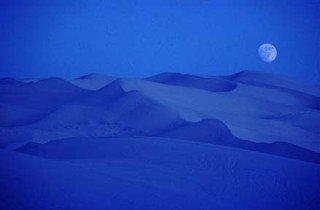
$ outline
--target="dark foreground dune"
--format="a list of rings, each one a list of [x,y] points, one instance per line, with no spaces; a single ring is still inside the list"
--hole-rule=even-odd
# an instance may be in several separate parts
[[[6,151],[0,152],[0,161],[4,164],[0,173],[1,193],[1,205],[5,208],[13,207],[17,209],[62,209],[129,209],[316,209],[320,204],[317,198],[320,192],[319,184],[320,170],[319,165],[260,153],[203,143],[171,139],[142,137],[138,138],[75,138],[52,141],[46,144],[22,149],[20,151],[34,156]]]

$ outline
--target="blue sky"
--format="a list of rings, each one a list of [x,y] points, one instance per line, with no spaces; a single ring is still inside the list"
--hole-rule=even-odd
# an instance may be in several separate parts
[[[307,0],[303,1],[291,0],[280,0],[260,1],[248,0],[240,1],[186,0],[111,0],[107,1],[97,0],[86,1],[82,0],[76,1],[67,0],[61,1],[37,1],[33,0],[27,1],[0,1],[0,22],[1,26],[0,41],[1,45],[0,76],[29,77],[36,77],[59,76],[70,78],[94,72],[118,76],[141,77],[148,76],[166,71],[210,75],[222,75],[229,74],[243,70],[255,70],[291,76],[312,82],[320,83],[320,0]],[[257,53],[259,45],[266,42],[274,44],[278,51],[278,57],[273,63],[262,62]]]

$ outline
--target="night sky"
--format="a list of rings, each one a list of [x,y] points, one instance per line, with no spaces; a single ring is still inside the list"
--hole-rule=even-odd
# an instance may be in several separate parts
[[[0,41],[1,45],[0,76],[27,77],[40,77],[57,76],[69,78],[95,72],[116,76],[129,77],[144,77],[163,72],[177,72],[210,75],[224,75],[233,73],[243,70],[256,70],[287,75],[311,82],[320,82],[320,0],[272,0],[268,1],[246,0],[242,1],[194,0],[86,0],[62,0],[58,1],[46,0],[42,1],[34,0],[19,1],[15,0],[6,1],[1,0],[0,7]],[[262,61],[258,54],[258,47],[264,43],[271,43],[278,49],[278,57],[274,62],[268,63]]]

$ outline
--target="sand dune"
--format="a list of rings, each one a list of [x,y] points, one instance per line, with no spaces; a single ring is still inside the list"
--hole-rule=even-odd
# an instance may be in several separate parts
[[[287,89],[295,90],[301,92],[320,97],[320,86],[318,85],[314,85],[308,84],[305,82],[298,81],[294,79],[290,78],[281,77],[277,75],[274,75],[263,72],[253,71],[241,71],[241,72],[231,75],[223,77],[225,78],[234,81],[250,85],[257,86],[263,86],[275,88],[279,87]]]
[[[35,122],[43,118],[53,111],[57,109],[62,105],[88,93],[89,92],[79,88],[64,80],[57,78],[50,78],[34,82],[30,82],[18,85],[8,85],[5,87],[1,87],[0,94],[1,101],[0,104],[1,107],[0,112],[0,126],[10,127],[15,126],[21,126]]]
[[[190,87],[202,89],[214,92],[223,92],[230,91],[234,90],[237,86],[237,83],[222,79],[218,78],[219,77],[213,78],[208,78],[191,75],[186,74],[174,73],[163,73],[158,75],[157,75],[147,78],[146,79],[146,80],[156,82],[172,85]]]
[[[0,79],[0,187],[0,209],[7,209],[103,209],[316,209],[320,204],[317,198],[320,193],[320,140],[319,124],[320,118],[318,87],[291,80],[260,73],[246,71],[226,77],[205,77],[173,73],[166,73],[143,79],[112,78],[95,74],[83,76],[70,82],[59,78],[50,78],[37,81],[25,81],[8,78]]]
[[[320,116],[317,106],[319,97],[295,90],[302,87],[293,88],[298,82],[288,84],[289,88],[285,89],[234,82],[241,76],[217,77],[213,78],[171,73],[164,73],[144,80],[134,79],[117,79],[95,91],[88,91],[81,89],[62,79],[52,78],[28,83],[11,88],[12,92],[6,90],[2,92],[7,98],[7,105],[2,103],[0,111],[8,116],[11,112],[14,120],[3,118],[3,126],[0,130],[2,144],[8,145],[12,142],[23,141],[45,142],[59,138],[76,137],[92,137],[122,135],[132,135],[163,136],[166,132],[180,138],[189,138],[193,136],[200,141],[215,142],[219,135],[227,135],[240,139],[257,143],[268,143],[283,142],[316,152],[320,151],[318,124]],[[238,74],[250,78],[254,81],[263,79],[260,73],[244,72]],[[100,80],[100,75],[87,75],[78,79]],[[180,131],[184,125],[189,125],[192,127]],[[272,79],[267,75],[265,79],[268,84]],[[15,125],[26,125],[14,128]],[[279,82],[281,78],[273,80]],[[318,91],[315,86],[313,92]],[[24,94],[11,94],[20,92]],[[21,100],[26,102],[21,104]],[[211,122],[220,122],[217,124]]]
[[[165,105],[179,111],[180,115],[184,120],[197,122],[203,119],[211,118],[220,120],[226,124],[234,136],[244,139],[249,139],[255,142],[261,142],[270,143],[278,141],[291,143],[315,151],[320,151],[319,140],[319,136],[317,132],[297,127],[292,124],[281,121],[268,119],[264,116],[280,116],[288,114],[300,114],[304,112],[317,112],[319,111],[305,105],[305,101],[296,100],[296,98],[291,98],[288,94],[271,89],[258,87],[254,87],[253,91],[250,86],[240,85],[233,91],[227,92],[213,92],[200,89],[167,85],[148,81],[132,80],[127,80],[123,83],[123,87],[126,91],[137,90]],[[319,115],[313,115],[313,121],[319,121]],[[302,123],[308,124],[308,121]]]
[[[279,209],[283,208],[300,209],[316,208],[319,204],[318,199],[320,170],[318,165],[265,154],[202,143],[172,139],[150,138],[76,138],[53,141],[46,144],[19,151],[53,160],[38,159],[30,156],[1,152],[0,161],[7,163],[0,172],[2,191],[7,197],[0,201],[7,201],[3,205],[22,205],[29,208],[36,209],[42,208],[50,204],[57,207],[66,205],[72,208],[88,208],[93,205],[97,209],[111,208],[116,209],[193,209],[201,207],[201,209]],[[29,199],[24,199],[20,192],[25,192]],[[71,202],[65,203],[65,195]],[[12,174],[16,175],[13,181]],[[6,183],[11,183],[9,187]],[[0,194],[3,199],[4,194]],[[42,199],[38,199],[41,194]]]
[[[88,75],[82,76],[72,80],[70,80],[71,83],[81,88],[91,90],[97,90],[103,87],[116,79],[117,78],[101,74],[90,74]]]
[[[8,85],[11,86],[18,86],[24,84],[22,81],[17,80],[13,78],[7,77],[3,78],[0,78],[0,84],[1,88],[6,88],[4,87]]]

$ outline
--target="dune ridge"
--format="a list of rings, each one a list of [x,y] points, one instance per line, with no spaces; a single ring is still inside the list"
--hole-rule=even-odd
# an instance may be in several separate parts
[[[31,90],[37,90],[50,99],[49,101],[35,95],[30,107],[45,112],[36,115],[34,111],[25,111],[29,107],[27,102],[17,109],[13,109],[14,106],[20,106],[20,98],[10,101],[10,107],[0,106],[0,111],[8,113],[22,113],[22,116],[28,119],[22,124],[20,119],[15,120],[20,122],[19,127],[15,127],[16,124],[8,124],[0,129],[2,145],[10,145],[10,142],[36,142],[43,143],[61,138],[78,137],[138,136],[154,136],[174,138],[217,144],[284,156],[309,161],[317,162],[320,149],[319,136],[317,125],[320,119],[320,115],[317,109],[317,96],[302,93],[291,88],[289,93],[284,89],[264,87],[249,85],[227,80],[237,80],[241,77],[257,77],[260,81],[263,74],[258,74],[247,72],[236,75],[218,78],[203,77],[174,73],[165,73],[150,77],[144,80],[119,78],[112,81],[97,90],[84,90],[64,80],[57,78],[50,78],[34,82],[25,83],[17,89],[12,87],[12,92],[26,91],[26,95],[31,94]],[[93,74],[77,78],[82,79],[99,80],[100,75]],[[270,82],[271,78],[266,78],[266,82]],[[285,152],[286,147],[290,152]],[[8,95],[8,91],[3,93]]]

